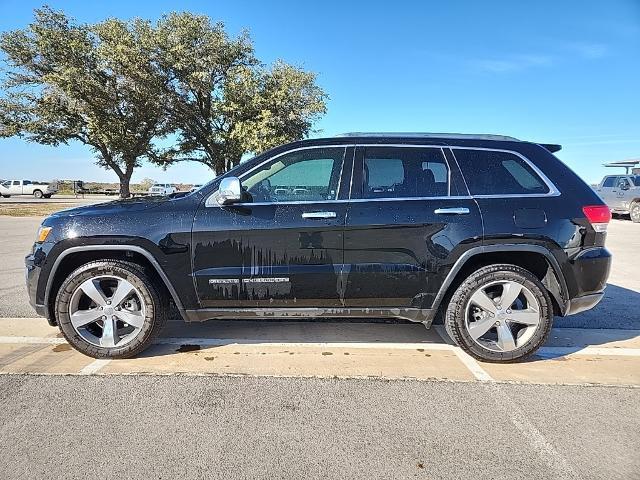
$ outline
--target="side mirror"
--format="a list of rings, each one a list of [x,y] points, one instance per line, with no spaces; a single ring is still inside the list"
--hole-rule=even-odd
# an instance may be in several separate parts
[[[216,197],[216,201],[221,205],[227,205],[241,201],[242,197],[242,189],[240,181],[237,177],[228,177],[221,180]]]

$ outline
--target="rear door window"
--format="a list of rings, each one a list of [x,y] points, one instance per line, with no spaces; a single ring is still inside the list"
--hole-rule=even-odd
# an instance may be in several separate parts
[[[465,178],[469,190],[472,195],[520,195],[549,193],[549,187],[527,162],[522,158],[512,153],[500,151],[463,149],[454,148],[453,152]]]
[[[362,198],[372,199],[379,198],[409,198],[414,197],[423,198],[449,196],[449,170],[446,161],[440,148],[417,147],[381,147],[366,147],[364,152]]]

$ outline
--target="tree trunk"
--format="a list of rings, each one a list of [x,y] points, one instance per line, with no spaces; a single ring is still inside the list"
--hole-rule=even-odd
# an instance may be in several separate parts
[[[130,189],[130,183],[134,168],[135,164],[135,157],[125,157],[125,171],[119,176],[120,180],[120,198],[128,198],[131,196]]]
[[[127,174],[120,176],[120,197],[123,198],[128,198],[131,196],[130,191],[130,186],[131,174],[125,175]]]

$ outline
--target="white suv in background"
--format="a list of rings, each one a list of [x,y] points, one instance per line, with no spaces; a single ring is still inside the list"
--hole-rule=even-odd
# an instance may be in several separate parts
[[[149,195],[168,195],[178,192],[177,188],[171,184],[154,184],[148,191]]]

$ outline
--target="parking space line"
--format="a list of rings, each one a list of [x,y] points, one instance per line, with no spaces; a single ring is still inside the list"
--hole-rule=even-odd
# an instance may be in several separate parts
[[[465,352],[459,347],[455,345],[446,332],[446,331],[442,325],[435,325],[433,328],[448,346],[452,349],[456,356],[474,376],[478,380],[482,382],[496,382],[480,365],[475,359]]]
[[[446,343],[413,342],[409,343],[387,342],[293,342],[284,340],[274,341],[265,341],[261,339],[249,338],[220,338],[186,337],[168,337],[156,339],[153,343],[163,345],[175,345],[190,344],[202,346],[249,345],[268,347],[297,347],[338,348],[358,348],[362,349],[381,348],[403,350],[425,349],[443,351],[452,351],[457,353],[460,349],[451,342],[440,325],[434,328]],[[535,354],[539,356],[546,357],[571,356],[575,355],[586,356],[626,356],[635,357],[640,356],[640,348],[576,346],[542,347]],[[46,344],[57,345],[67,343],[64,338],[54,337],[12,336],[0,336],[0,344]]]
[[[62,338],[54,337],[42,337],[20,336],[0,336],[0,344],[48,344],[57,345],[67,343],[66,339]]]
[[[604,347],[594,347],[588,346],[584,347],[576,346],[570,347],[542,347],[534,354],[543,357],[549,356],[551,357],[577,355],[602,356],[640,356],[640,348],[626,348],[612,347],[608,348]]]
[[[478,380],[482,382],[496,382],[480,365],[475,359],[458,347],[454,347],[453,351],[457,357],[467,368],[474,376]]]
[[[491,382],[483,385],[495,399],[499,406],[506,414],[511,422],[538,454],[538,455],[549,467],[555,471],[554,478],[571,479],[576,479],[580,478],[564,456],[546,439],[539,429],[535,427],[527,417],[521,406],[516,404],[508,395],[504,390],[500,384]]]
[[[90,375],[98,373],[99,371],[111,362],[111,359],[98,359],[81,369],[79,372],[80,375]]]

